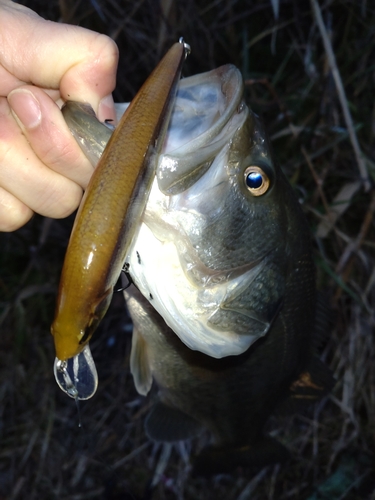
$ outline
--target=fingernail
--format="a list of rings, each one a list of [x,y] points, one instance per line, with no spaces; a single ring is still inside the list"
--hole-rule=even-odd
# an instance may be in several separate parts
[[[98,116],[99,120],[103,121],[108,120],[115,120],[116,116],[114,108],[114,103],[113,99],[112,94],[109,94],[100,101],[98,109]]]
[[[41,123],[41,111],[39,103],[33,94],[29,91],[25,89],[14,89],[8,96],[8,101],[12,110],[16,117],[20,122],[26,129],[33,129]]]

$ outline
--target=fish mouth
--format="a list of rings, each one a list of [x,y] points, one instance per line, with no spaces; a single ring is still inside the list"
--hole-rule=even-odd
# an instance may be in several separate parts
[[[192,185],[207,171],[215,157],[228,141],[229,129],[231,125],[231,118],[241,106],[243,91],[243,82],[241,74],[234,65],[226,65],[212,71],[181,80],[169,128],[157,169],[157,178],[159,190],[165,195],[178,194],[187,189]]]

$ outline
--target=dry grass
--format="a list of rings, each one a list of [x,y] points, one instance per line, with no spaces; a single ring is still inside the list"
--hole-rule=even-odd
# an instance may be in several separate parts
[[[374,339],[375,301],[375,229],[374,224],[375,190],[365,189],[359,174],[373,181],[375,161],[375,10],[373,2],[362,0],[320,1],[326,34],[317,25],[309,2],[290,0],[281,2],[276,22],[270,0],[256,1],[217,0],[212,2],[155,0],[133,1],[49,1],[32,0],[23,2],[50,19],[80,24],[111,35],[120,46],[121,57],[116,100],[129,100],[169,45],[183,35],[193,48],[185,70],[186,75],[202,72],[228,62],[236,64],[246,77],[250,105],[265,118],[277,156],[296,190],[307,213],[314,237],[319,288],[329,292],[335,312],[335,323],[322,355],[333,370],[338,381],[332,395],[301,415],[271,419],[269,429],[292,450],[294,458],[287,465],[267,468],[251,475],[239,470],[233,475],[202,479],[189,477],[188,455],[202,445],[204,438],[177,446],[157,446],[147,440],[143,431],[143,420],[152,399],[136,395],[128,365],[131,330],[120,295],[116,297],[92,345],[101,383],[96,397],[80,406],[82,425],[79,429],[75,404],[56,387],[52,373],[54,353],[49,329],[63,256],[72,221],[48,221],[37,217],[15,234],[0,234],[0,499],[104,499],[302,499],[306,500],[375,499],[375,343]],[[336,64],[336,76],[332,72],[332,53]],[[338,93],[340,80],[346,95]],[[327,49],[327,38],[333,50]]]

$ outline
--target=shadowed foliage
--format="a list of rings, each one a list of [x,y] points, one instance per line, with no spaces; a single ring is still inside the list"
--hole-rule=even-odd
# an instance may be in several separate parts
[[[286,464],[256,471],[238,470],[232,475],[220,475],[207,479],[190,477],[189,456],[207,444],[208,435],[176,445],[160,445],[148,441],[143,429],[144,419],[156,393],[143,399],[135,391],[129,369],[131,326],[121,294],[115,295],[111,308],[91,344],[99,375],[99,390],[93,399],[80,404],[79,415],[75,403],[58,389],[52,373],[54,350],[49,328],[53,317],[58,282],[73,217],[56,221],[37,216],[16,233],[0,233],[0,500],[163,499],[253,499],[354,500],[375,499],[375,345],[374,334],[375,310],[375,192],[373,186],[375,171],[375,3],[364,0],[301,1],[187,0],[121,0],[20,1],[47,19],[80,25],[110,35],[120,47],[120,60],[115,101],[129,101],[169,46],[181,36],[193,47],[184,69],[186,77],[231,62],[239,67],[245,78],[249,106],[264,118],[277,158],[295,189],[310,222],[319,284],[334,312],[329,340],[321,345],[321,357],[332,367],[337,383],[331,395],[299,415],[271,417],[267,430],[289,448],[293,458]]]

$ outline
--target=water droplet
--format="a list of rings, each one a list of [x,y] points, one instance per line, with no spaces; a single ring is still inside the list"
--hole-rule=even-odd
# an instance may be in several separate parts
[[[60,388],[67,394],[74,399],[85,400],[90,398],[95,394],[98,383],[98,377],[94,361],[88,343],[81,353],[67,360],[63,361],[56,358],[54,364],[54,373],[56,381]]]

